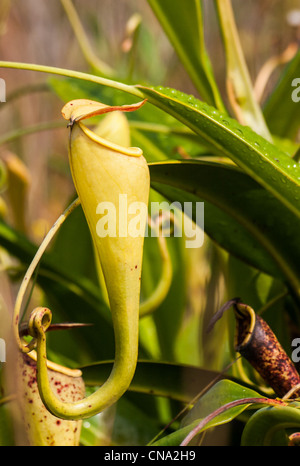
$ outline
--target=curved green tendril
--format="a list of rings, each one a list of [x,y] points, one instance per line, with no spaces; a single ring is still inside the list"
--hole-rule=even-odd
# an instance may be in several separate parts
[[[96,392],[81,400],[74,402],[63,402],[57,398],[51,389],[48,377],[46,342],[46,332],[51,320],[51,311],[46,308],[37,308],[31,313],[29,327],[29,331],[36,341],[37,363],[37,377],[39,392],[43,402],[50,412],[60,418],[65,419],[83,419],[94,415],[100,412],[117,401],[127,388],[127,383],[128,379],[132,379],[136,364],[137,354],[136,346],[130,338],[126,340],[123,338],[122,325],[115,323],[116,356],[114,366],[110,376],[107,380]]]
[[[140,318],[147,316],[154,312],[164,300],[169,292],[172,281],[173,275],[172,261],[170,256],[166,239],[162,232],[162,219],[160,215],[159,222],[159,229],[158,242],[159,250],[162,261],[162,269],[161,276],[159,282],[154,291],[147,299],[140,304],[140,310],[139,312]],[[150,227],[154,228],[153,222],[149,219]]]
[[[52,227],[44,239],[40,246],[27,270],[20,287],[18,293],[15,304],[13,320],[13,330],[15,338],[20,350],[23,352],[28,353],[34,349],[36,344],[35,339],[34,339],[28,344],[21,340],[19,333],[19,328],[21,309],[23,300],[32,276],[48,245],[65,220],[73,211],[80,203],[80,200],[77,198],[65,211],[57,220]]]

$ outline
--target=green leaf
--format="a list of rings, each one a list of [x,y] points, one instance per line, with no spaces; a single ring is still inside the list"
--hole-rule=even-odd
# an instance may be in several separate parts
[[[210,144],[220,156],[229,157],[256,181],[269,191],[300,218],[300,165],[296,163],[285,153],[247,127],[240,125],[234,120],[216,110],[205,103],[198,100],[193,96],[189,96],[173,89],[159,88],[150,88],[142,86],[138,86],[150,103],[154,104],[176,118],[197,133]]]
[[[82,424],[80,440],[80,444],[84,446],[105,446],[109,444],[116,446],[145,446],[149,441],[161,428],[161,423],[154,405],[149,413],[142,408],[149,406],[149,397],[143,396],[147,398],[141,406],[136,401],[133,396],[128,397],[128,394],[123,397],[113,406],[100,415],[95,415]]]
[[[137,405],[124,397],[119,400],[116,406],[115,420],[114,422],[112,434],[112,444],[120,446],[144,446],[156,433],[160,428],[159,420],[157,416],[150,416],[146,413]]]
[[[7,185],[7,170],[5,165],[3,161],[1,159],[0,162],[0,193],[1,193],[6,189]]]
[[[203,395],[192,410],[190,414],[186,417],[182,423],[182,427],[175,432],[156,441],[151,446],[179,446],[192,429],[196,427],[202,419],[228,403],[245,398],[255,398],[260,396],[253,390],[244,387],[234,382],[227,380],[222,380],[214,385],[208,392]],[[212,419],[209,423],[207,423],[203,430],[230,422],[245,410],[249,405],[249,403],[239,405],[226,410]]]
[[[251,416],[246,425],[243,432],[241,442],[241,446],[288,446],[288,437],[286,429],[289,429],[299,431],[300,427],[300,419],[299,402],[293,407],[266,407],[259,410]]]
[[[195,405],[189,412],[182,421],[182,426],[186,426],[200,419],[204,418],[220,407],[236,400],[247,398],[255,398],[261,396],[254,390],[250,389],[230,380],[224,379],[215,384],[204,396],[199,399]],[[232,412],[225,412],[222,416],[222,420],[227,422],[232,419]],[[238,406],[238,411],[242,408],[243,411],[245,407]]]
[[[186,269],[184,251],[184,244],[181,238],[168,238],[168,246],[173,266],[173,275],[172,282],[169,293],[158,309],[154,312],[153,317],[156,326],[158,338],[160,342],[161,352],[163,358],[169,361],[175,361],[175,350],[176,338],[181,327],[185,309],[186,299],[186,276],[185,278]]]
[[[149,4],[152,8],[185,68],[203,99],[220,109],[224,110],[224,106],[221,99],[217,85],[214,78],[211,64],[206,49],[204,37],[202,3],[200,0],[190,0],[187,4],[181,0],[148,0]]]
[[[15,444],[14,431],[11,415],[8,408],[9,404],[9,401],[8,404],[4,403],[5,404],[0,404],[0,446],[14,446]]]
[[[173,361],[175,357],[174,352],[176,337],[180,329],[185,308],[186,297],[185,276],[184,248],[182,238],[167,238],[169,252],[172,262],[172,282],[169,290],[165,298],[151,316],[151,323],[155,326],[155,330],[159,351],[160,357],[169,361]],[[161,258],[158,253],[157,239],[149,237],[145,239],[143,262],[143,267],[141,287],[143,296],[142,300],[149,297],[157,285],[161,272]],[[145,331],[145,319],[143,318],[141,322],[142,327]],[[153,346],[154,341],[150,341],[149,345]]]
[[[158,396],[162,396],[185,403],[189,403],[194,397],[219,376],[217,372],[202,369],[194,366],[164,362],[139,360],[133,380],[129,388],[130,391]],[[97,386],[102,384],[107,378],[112,368],[112,361],[108,361],[80,367],[85,382],[87,386]]]
[[[192,202],[193,208],[192,214],[194,221],[198,221],[195,210],[196,202],[204,201],[204,231],[221,246],[231,253],[258,269],[289,282],[296,290],[299,285],[299,256],[298,233],[300,226],[300,221],[270,193],[264,189],[254,180],[234,166],[200,161],[175,161],[149,164],[152,186],[172,202],[176,201],[180,202],[184,212],[184,202]]]
[[[275,88],[268,99],[264,107],[264,114],[271,132],[279,137],[294,139],[298,133],[300,126],[300,122],[299,101],[293,100],[293,92],[297,92],[297,88],[299,88],[299,83],[297,87],[293,87],[293,80],[300,77],[300,50],[285,68]],[[299,97],[299,90],[297,94]]]
[[[231,0],[216,0],[215,4],[217,9],[220,26],[222,34],[226,57],[227,87],[231,87],[234,101],[233,110],[238,107],[237,115],[242,120],[244,124],[249,126],[255,131],[265,137],[266,139],[271,140],[270,133],[268,129],[261,109],[254,96],[253,87],[240,41],[238,31],[235,22],[233,9],[231,4]]]

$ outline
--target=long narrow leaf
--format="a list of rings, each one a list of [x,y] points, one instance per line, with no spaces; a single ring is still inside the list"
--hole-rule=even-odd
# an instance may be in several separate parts
[[[157,396],[162,396],[186,403],[189,403],[199,393],[211,383],[221,377],[217,372],[206,370],[192,366],[175,364],[164,362],[139,360],[135,374],[129,390],[136,392],[149,394]],[[108,361],[80,367],[87,386],[97,386],[102,384],[107,378],[112,368],[112,362]]]
[[[200,0],[190,0],[186,3],[181,0],[148,0],[148,1],[184,66],[186,70],[189,74],[197,89],[204,100],[220,109],[224,110],[224,105],[214,78],[211,64],[206,49],[204,37],[202,4]]]
[[[224,248],[251,265],[272,275],[283,278],[296,290],[299,285],[299,263],[300,251],[297,238],[300,225],[299,219],[283,205],[270,193],[264,189],[249,176],[234,167],[213,163],[197,161],[175,161],[150,164],[150,170],[153,187],[168,198],[172,202],[176,201],[180,202],[184,211],[184,202],[193,202],[194,207],[197,201],[205,201],[204,230]],[[193,219],[197,222],[195,208],[192,213]]]
[[[153,88],[138,86],[151,103],[169,113],[205,139],[222,156],[230,158],[255,180],[269,191],[300,218],[300,165],[296,163],[284,152],[253,131],[249,127],[243,126],[204,103],[190,96],[172,89],[164,88]]]
[[[227,87],[229,91],[229,95],[232,95],[231,99],[233,108],[235,110],[236,116],[240,122],[249,126],[259,134],[265,137],[266,139],[271,140],[271,136],[260,107],[254,96],[253,88],[246,62],[240,41],[238,32],[235,21],[231,0],[216,0],[215,2],[218,14],[220,26],[222,34],[226,57],[227,79]]]
[[[293,81],[300,77],[300,49],[298,52],[288,65],[286,66],[279,79],[275,89],[269,97],[264,107],[264,114],[271,132],[276,135],[281,137],[294,139],[299,131],[300,125],[300,117],[298,95],[297,87],[293,86]]]

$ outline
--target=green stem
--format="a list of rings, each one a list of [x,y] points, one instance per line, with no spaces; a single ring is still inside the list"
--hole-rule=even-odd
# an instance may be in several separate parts
[[[129,31],[127,39],[131,38],[131,42],[132,41],[129,53],[127,80],[131,80],[136,66],[137,56],[137,48],[139,35],[141,24],[142,19],[140,14],[137,13],[132,15],[127,24],[127,28],[130,23]]]
[[[152,294],[144,301],[140,304],[140,308],[139,312],[140,318],[147,316],[155,311],[164,300],[169,292],[172,281],[173,274],[172,263],[170,255],[168,249],[166,239],[160,231],[158,238],[158,242],[160,254],[162,261],[162,270],[160,280],[157,286]]]
[[[203,7],[201,4],[201,0],[195,0],[195,5],[198,28],[198,46],[199,54],[205,75],[211,89],[213,95],[214,101],[215,106],[221,111],[225,113],[227,112],[226,108],[222,100],[218,86],[215,80],[211,63],[206,49],[204,32],[204,28]]]
[[[288,290],[284,290],[284,291],[275,296],[266,303],[260,309],[257,313],[258,315],[262,315],[265,312],[275,304],[286,298],[288,296],[289,292]]]
[[[129,123],[131,128],[138,130],[146,132],[150,132],[159,133],[166,135],[171,135],[188,138],[193,138],[194,141],[197,136],[193,131],[186,127],[180,127],[170,126],[163,124],[151,122],[140,121],[134,120],[130,120]]]
[[[17,399],[17,395],[13,394],[12,395],[8,395],[0,399],[0,406],[13,401]]]
[[[131,85],[127,85],[123,83],[106,78],[82,72],[60,68],[49,66],[28,63],[16,62],[4,61],[0,61],[0,68],[6,68],[22,70],[40,72],[58,75],[67,77],[72,78],[79,79],[120,90],[133,95],[140,98],[144,98],[143,93],[136,87]]]
[[[47,130],[51,130],[59,128],[66,128],[66,123],[64,122],[58,122],[54,121],[56,122],[47,122],[29,126],[24,128],[20,128],[16,130],[9,132],[5,134],[0,137],[0,145],[11,142],[21,137],[39,132]]]
[[[28,84],[17,89],[12,91],[11,93],[7,95],[6,100],[6,105],[2,106],[0,106],[0,110],[2,110],[6,108],[7,104],[12,102],[17,99],[21,97],[26,96],[33,93],[44,92],[49,92],[50,88],[47,83],[35,83],[33,84]]]
[[[15,337],[17,343],[21,351],[28,353],[34,348],[35,344],[35,339],[27,345],[20,338],[19,332],[19,328],[21,309],[23,300],[29,284],[30,280],[46,249],[48,245],[65,220],[80,203],[78,197],[65,211],[57,220],[52,227],[44,239],[27,270],[20,287],[17,296],[15,304],[13,320],[13,330]]]
[[[66,13],[73,30],[76,37],[81,50],[86,60],[91,66],[94,70],[98,72],[107,76],[113,76],[114,74],[113,69],[97,57],[92,49],[79,17],[75,8],[71,0],[60,0],[63,7]]]

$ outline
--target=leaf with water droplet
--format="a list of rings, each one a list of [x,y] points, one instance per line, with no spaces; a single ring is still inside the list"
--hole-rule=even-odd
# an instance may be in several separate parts
[[[229,157],[246,173],[271,193],[300,219],[300,201],[295,198],[300,192],[300,165],[292,169],[287,167],[291,162],[291,158],[283,151],[256,133],[248,127],[239,125],[236,120],[224,115],[197,99],[176,90],[167,88],[153,88],[142,86],[137,86],[144,95],[148,101],[171,115],[191,129],[217,150],[220,156]],[[243,137],[237,130],[243,131]],[[281,182],[283,177],[287,182]],[[263,164],[258,163],[262,160]]]
[[[193,202],[194,207],[197,201],[204,201],[204,231],[213,239],[229,252],[254,267],[275,277],[281,278],[296,290],[300,285],[300,245],[298,239],[300,228],[300,220],[274,196],[246,174],[240,171],[237,167],[211,162],[191,160],[187,161],[171,161],[149,164],[152,186],[172,202],[177,201],[181,203],[184,211],[184,202]],[[193,208],[193,220],[197,221],[196,212]]]

